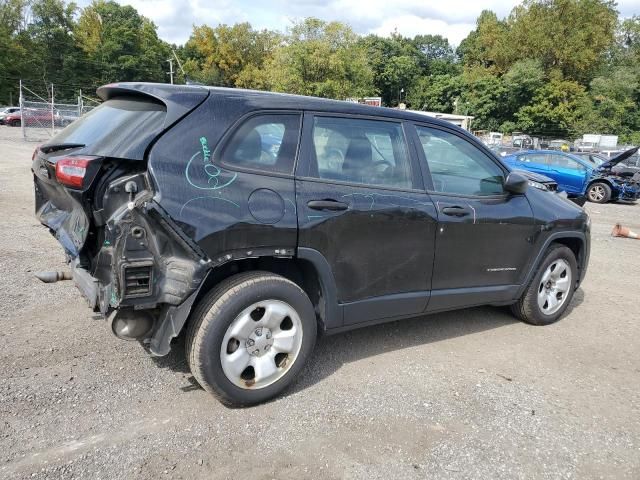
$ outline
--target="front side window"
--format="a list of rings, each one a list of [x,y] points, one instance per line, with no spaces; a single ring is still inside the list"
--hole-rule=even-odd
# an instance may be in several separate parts
[[[412,188],[411,166],[401,125],[395,122],[390,122],[349,118],[323,117],[315,117],[313,129],[313,152],[316,160],[317,172],[312,172],[320,178],[355,183],[397,188]]]
[[[263,114],[251,117],[242,124],[234,133],[224,148],[221,154],[221,160],[228,165],[271,172],[286,174],[291,174],[294,166],[300,128],[300,114]]]
[[[586,169],[583,165],[576,161],[566,156],[562,155],[550,155],[549,162],[549,166],[552,168],[557,167],[580,171],[585,171]]]
[[[456,135],[436,129],[420,126],[416,126],[417,133],[426,158],[436,192],[477,196],[500,195],[504,193],[503,185],[504,179],[503,171],[486,155],[475,146]]]
[[[532,163],[539,164],[543,165],[547,163],[546,160],[547,155],[541,154],[524,154],[526,155],[521,155],[517,157],[519,162],[525,163]]]

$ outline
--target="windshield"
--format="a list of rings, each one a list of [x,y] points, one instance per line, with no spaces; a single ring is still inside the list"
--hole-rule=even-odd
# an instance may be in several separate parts
[[[85,152],[93,155],[106,156],[118,158],[142,159],[146,148],[162,129],[166,113],[166,107],[147,98],[129,97],[108,100],[72,124],[51,140],[47,145],[63,144],[79,144],[86,145]]]

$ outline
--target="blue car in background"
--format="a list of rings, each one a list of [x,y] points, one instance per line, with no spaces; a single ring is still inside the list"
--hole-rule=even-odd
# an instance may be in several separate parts
[[[533,150],[521,151],[501,158],[511,168],[529,171],[549,177],[557,182],[559,191],[565,191],[569,197],[585,197],[590,201],[597,203],[606,203],[610,201],[636,201],[640,196],[640,178],[620,176],[611,170],[614,166],[637,152],[639,148],[634,148],[623,153],[608,161],[597,166],[587,160],[566,152],[547,150]]]

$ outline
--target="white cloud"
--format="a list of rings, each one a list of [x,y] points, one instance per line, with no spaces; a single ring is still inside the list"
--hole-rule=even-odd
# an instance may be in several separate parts
[[[441,34],[456,46],[474,28],[477,17],[485,9],[493,10],[501,17],[508,15],[512,8],[520,2],[512,0],[450,0],[446,1],[420,0],[242,0],[218,0],[214,3],[206,0],[115,0],[122,4],[132,5],[142,14],[156,23],[160,37],[172,43],[184,43],[189,37],[193,25],[207,24],[213,26],[222,23],[230,24],[247,21],[257,28],[284,30],[291,25],[291,20],[312,16],[327,20],[336,20],[348,23],[360,34],[373,33],[388,35],[395,29],[402,35],[411,36],[418,34]],[[640,13],[640,0],[620,0],[617,7],[624,18]],[[81,6],[88,4],[90,0],[79,0]]]
[[[424,34],[441,35],[448,38],[453,45],[458,45],[475,27],[475,23],[447,23],[447,21],[428,18],[423,18],[413,15],[404,15],[385,19],[380,26],[370,31],[381,36],[386,36],[396,30],[406,36],[412,37],[419,34]]]

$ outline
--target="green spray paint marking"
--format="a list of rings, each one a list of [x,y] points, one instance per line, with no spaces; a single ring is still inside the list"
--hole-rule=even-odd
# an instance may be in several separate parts
[[[211,152],[209,148],[207,139],[204,136],[199,139],[202,146],[202,151],[204,159],[205,162],[209,162],[211,156]]]

